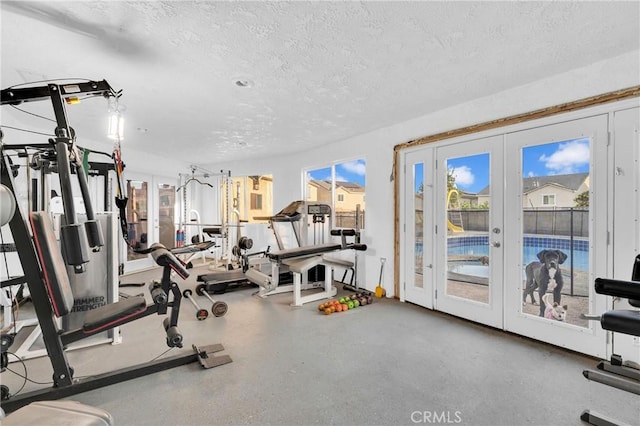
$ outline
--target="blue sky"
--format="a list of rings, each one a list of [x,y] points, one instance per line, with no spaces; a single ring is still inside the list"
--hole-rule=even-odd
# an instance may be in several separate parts
[[[357,160],[346,162],[335,164],[336,181],[354,182],[359,184],[364,187],[366,179],[366,164],[365,160]],[[308,177],[313,180],[331,180],[331,167],[327,167],[325,168],[312,170],[308,171]]]
[[[571,140],[532,146],[523,148],[522,153],[523,176],[527,177],[542,176],[588,172],[590,156],[589,138]],[[488,170],[489,166],[489,153],[447,159],[447,167],[453,170],[457,187],[462,190],[472,193],[477,193],[489,184]],[[420,168],[416,167],[416,175],[422,177],[422,165]],[[421,178],[415,182],[417,189],[422,182]]]

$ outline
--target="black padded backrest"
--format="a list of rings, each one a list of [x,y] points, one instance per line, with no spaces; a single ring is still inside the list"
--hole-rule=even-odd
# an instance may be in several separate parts
[[[47,212],[30,212],[30,221],[34,238],[35,246],[42,270],[46,287],[55,315],[58,317],[64,316],[70,312],[74,303],[74,298],[66,269],[66,265],[63,259],[57,243],[50,218]]]

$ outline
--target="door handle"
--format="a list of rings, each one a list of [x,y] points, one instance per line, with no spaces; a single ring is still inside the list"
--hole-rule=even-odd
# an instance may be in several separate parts
[[[497,241],[494,241],[490,244],[494,247],[499,248],[501,245],[501,243]]]

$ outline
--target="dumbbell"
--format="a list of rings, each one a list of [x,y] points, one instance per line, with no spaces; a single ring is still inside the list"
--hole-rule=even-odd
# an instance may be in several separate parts
[[[217,301],[212,298],[206,290],[206,286],[203,284],[196,286],[196,293],[207,298],[211,301],[212,305],[211,311],[215,317],[220,317],[225,315],[228,309],[228,305],[222,301]]]
[[[207,318],[208,316],[208,312],[207,310],[200,307],[195,300],[191,297],[192,293],[192,291],[188,289],[187,289],[183,291],[183,296],[190,301],[193,306],[195,307],[196,311],[196,316],[197,320],[203,320]]]

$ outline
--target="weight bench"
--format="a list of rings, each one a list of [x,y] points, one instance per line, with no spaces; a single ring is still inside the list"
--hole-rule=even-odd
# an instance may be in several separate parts
[[[191,244],[175,247],[171,249],[171,253],[175,255],[188,255],[185,260],[180,259],[182,263],[185,264],[187,269],[191,269],[193,266],[192,260],[201,255],[205,260],[205,252],[210,249],[218,247],[214,241],[198,241]]]
[[[584,370],[582,375],[589,380],[620,389],[640,396],[640,369],[624,365],[622,358],[618,355],[613,354],[610,361],[601,361],[598,365],[596,370]],[[594,285],[596,293],[627,299],[629,304],[635,308],[640,308],[640,255],[637,255],[634,263],[631,281],[597,278]],[[591,320],[599,320],[603,329],[634,336],[640,336],[640,310],[626,309],[628,310],[612,310],[604,312],[601,316],[593,315],[582,315],[583,318]],[[608,417],[586,409],[581,415],[581,420],[593,425],[602,426],[617,425],[615,421]]]
[[[332,275],[332,267],[326,263],[323,256],[314,256],[300,259],[283,260],[283,264],[288,266],[290,271],[293,275],[293,283],[290,289],[284,289],[290,286],[280,286],[277,290],[289,291],[293,291],[293,299],[292,306],[301,306],[304,304],[323,299],[331,298],[337,294],[337,290],[333,284]],[[315,288],[318,286],[308,283],[307,279],[309,270],[321,265],[324,269],[324,290],[313,294],[302,296],[301,292],[308,289]]]
[[[179,287],[171,278],[172,271],[185,280],[190,274],[170,250],[159,244],[151,245],[150,253],[156,263],[163,268],[161,281],[154,281],[148,286],[154,303],[147,305],[144,295],[135,296],[88,311],[82,326],[72,330],[61,330],[56,319],[70,313],[73,307],[74,297],[64,261],[57,244],[49,216],[46,212],[31,212],[29,218],[32,229],[34,246],[41,269],[41,280],[28,283],[47,350],[53,369],[53,387],[20,395],[2,402],[2,407],[6,412],[10,412],[34,401],[57,399],[193,362],[199,361],[203,367],[208,368],[231,362],[229,355],[215,357],[208,353],[224,350],[221,344],[198,348],[193,344],[194,353],[162,359],[95,376],[78,379],[73,378],[73,369],[66,358],[65,347],[71,343],[104,331],[153,314],[169,314],[163,321],[167,346],[181,348],[183,337],[178,328],[178,316],[182,295]]]
[[[361,251],[367,250],[366,244],[347,244],[344,239],[345,233],[342,239],[342,243],[331,243],[287,249],[266,253],[271,263],[271,276],[267,275],[255,269],[250,268],[245,274],[250,281],[260,286],[261,290],[257,294],[262,297],[292,291],[294,292],[293,306],[300,306],[305,303],[335,296],[337,290],[332,284],[332,269],[331,260],[327,260],[326,254],[340,250],[351,249]],[[324,291],[316,294],[303,297],[300,293],[303,290],[318,288],[317,284],[307,282],[309,269],[321,265],[324,269]],[[293,274],[294,284],[290,285],[280,285],[280,276],[284,265]]]
[[[355,275],[354,263],[348,260],[327,256],[323,256],[324,261],[331,266],[340,267],[345,269],[342,278],[340,282],[344,284],[346,289],[346,285],[352,287]],[[347,276],[348,272],[351,272],[349,283],[348,285],[345,280]]]

